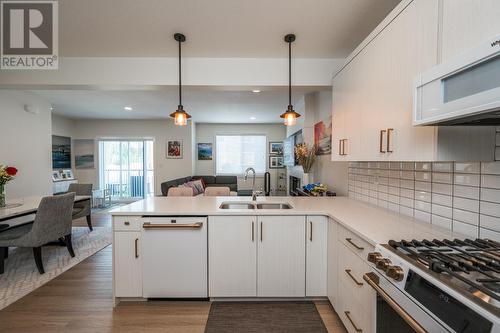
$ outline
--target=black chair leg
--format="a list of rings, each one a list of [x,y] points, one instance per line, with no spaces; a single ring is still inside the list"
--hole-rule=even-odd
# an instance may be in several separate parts
[[[9,252],[9,247],[4,247],[3,250],[3,256],[5,259],[8,258]]]
[[[91,218],[91,215],[87,215],[86,217],[88,226],[91,232],[93,230]]]
[[[0,274],[3,274],[4,272],[4,262],[5,256],[3,251],[6,251],[4,250],[9,248],[1,247],[0,250]]]
[[[69,235],[65,236],[64,240],[69,253],[70,253],[71,257],[75,257],[75,255],[72,244],[71,235],[70,233]]]
[[[34,247],[33,250],[34,257],[36,265],[40,274],[44,274],[45,273],[42,260],[42,248],[40,247]]]

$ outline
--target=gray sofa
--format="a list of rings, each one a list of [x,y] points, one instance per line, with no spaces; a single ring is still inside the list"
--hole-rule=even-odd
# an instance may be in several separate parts
[[[168,190],[172,187],[176,187],[189,181],[202,178],[205,183],[206,187],[229,187],[231,191],[236,192],[238,191],[237,184],[237,176],[188,176],[190,177],[185,177],[172,180],[161,183],[162,196],[167,196]]]

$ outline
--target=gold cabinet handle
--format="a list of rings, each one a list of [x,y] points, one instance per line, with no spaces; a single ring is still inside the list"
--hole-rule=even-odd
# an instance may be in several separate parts
[[[138,243],[139,239],[137,237],[135,240],[135,258],[139,258],[138,249]]]
[[[394,130],[393,128],[389,128],[388,130],[387,128],[387,145],[386,149],[387,153],[393,153],[393,150],[390,150],[390,146],[391,134]]]
[[[310,226],[310,235],[309,239],[311,243],[313,239],[313,225],[312,221],[309,222]]]
[[[380,134],[379,149],[380,153],[386,153],[385,149],[384,151],[383,148],[383,140],[384,132],[385,134],[386,130],[380,130]]]
[[[348,154],[345,152],[345,143],[346,143],[348,139],[343,139],[342,142],[342,153],[343,151],[342,155],[344,155],[344,156]]]
[[[356,285],[361,286],[363,286],[363,283],[362,282],[358,282],[356,278],[352,275],[351,270],[352,269],[345,269],[345,271],[350,278],[354,281]]]
[[[201,222],[189,224],[152,224],[149,222],[145,222],[147,223],[143,223],[143,228],[146,229],[182,229],[186,228],[191,229],[198,229],[202,227],[203,223]]]
[[[343,146],[343,139],[340,139],[339,142],[339,150],[338,154],[341,156],[343,156],[343,150],[342,152],[343,148],[342,150]]]
[[[347,242],[351,244],[353,246],[358,250],[364,250],[364,247],[361,247],[354,243],[351,238],[345,238]]]
[[[362,329],[358,328],[352,319],[350,315],[350,311],[346,311],[344,312],[346,316],[350,322],[356,332],[362,332]]]
[[[399,305],[379,286],[379,278],[375,273],[372,272],[364,274],[363,278],[384,300],[402,319],[418,333],[427,333],[427,331],[412,317]]]
[[[254,238],[255,234],[254,236],[255,230],[254,231],[255,226],[253,220],[252,223],[252,233],[251,231],[252,238],[252,242],[254,242]]]
[[[261,221],[260,226],[260,240],[262,243],[263,239],[263,224]]]

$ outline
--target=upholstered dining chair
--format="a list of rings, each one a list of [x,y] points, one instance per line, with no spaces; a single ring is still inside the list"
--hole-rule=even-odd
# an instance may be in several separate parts
[[[74,203],[73,212],[73,220],[85,217],[87,221],[88,226],[91,232],[93,230],[91,218],[91,200],[83,201]],[[80,196],[92,196],[92,184],[82,184],[74,183],[69,185],[68,192],[72,192]]]
[[[53,241],[59,240],[64,242],[71,256],[75,257],[71,239],[72,215],[75,193],[66,194],[42,198],[40,203],[33,223],[27,224],[4,231],[0,235],[0,253],[5,253],[5,248],[12,247],[28,247],[32,248],[36,265],[40,274],[44,274],[44,269],[42,259],[42,254],[41,247],[46,244]],[[3,255],[0,260],[4,260]],[[3,261],[1,266],[3,267]]]
[[[192,197],[193,195],[193,189],[190,187],[171,187],[168,191],[167,196],[173,196]]]
[[[207,187],[205,190],[204,195],[207,196],[230,196],[230,188],[228,187]]]

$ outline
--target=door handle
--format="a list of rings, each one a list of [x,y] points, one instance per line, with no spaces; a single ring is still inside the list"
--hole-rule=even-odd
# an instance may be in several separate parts
[[[412,317],[398,304],[393,300],[391,296],[384,291],[379,285],[379,278],[375,273],[371,272],[364,274],[363,278],[384,300],[402,319],[418,333],[427,333],[427,331]]]
[[[313,224],[310,220],[309,225],[310,223],[310,237],[309,239],[311,243],[313,239]]]
[[[345,238],[347,242],[348,242],[358,250],[364,250],[364,247],[361,247],[354,243],[351,238]]]
[[[344,311],[345,314],[348,319],[356,332],[362,332],[362,329],[358,328],[354,322],[350,315],[350,311]]]
[[[260,240],[262,243],[263,239],[263,224],[261,221],[260,226]]]
[[[136,238],[134,244],[135,242],[135,258],[139,258],[138,249],[138,240],[140,239]]]
[[[255,230],[254,231],[255,226],[253,220],[252,223],[252,233],[251,231],[252,237],[252,242],[254,242],[254,238],[255,234],[254,236]]]
[[[350,278],[354,281],[356,285],[361,286],[364,284],[362,282],[358,282],[356,278],[352,275],[351,270],[352,269],[345,269],[345,271]]]
[[[387,144],[386,149],[387,153],[393,153],[393,150],[390,150],[391,133],[395,130],[393,128],[389,128],[388,130],[387,128]]]
[[[152,224],[149,222],[145,222],[147,223],[143,223],[143,228],[146,229],[186,229],[184,228],[193,229],[198,229],[202,227],[203,223],[201,222],[189,224]]]
[[[385,149],[384,151],[383,148],[383,140],[384,132],[385,134],[386,130],[380,130],[380,134],[379,149],[380,153],[386,153]]]

